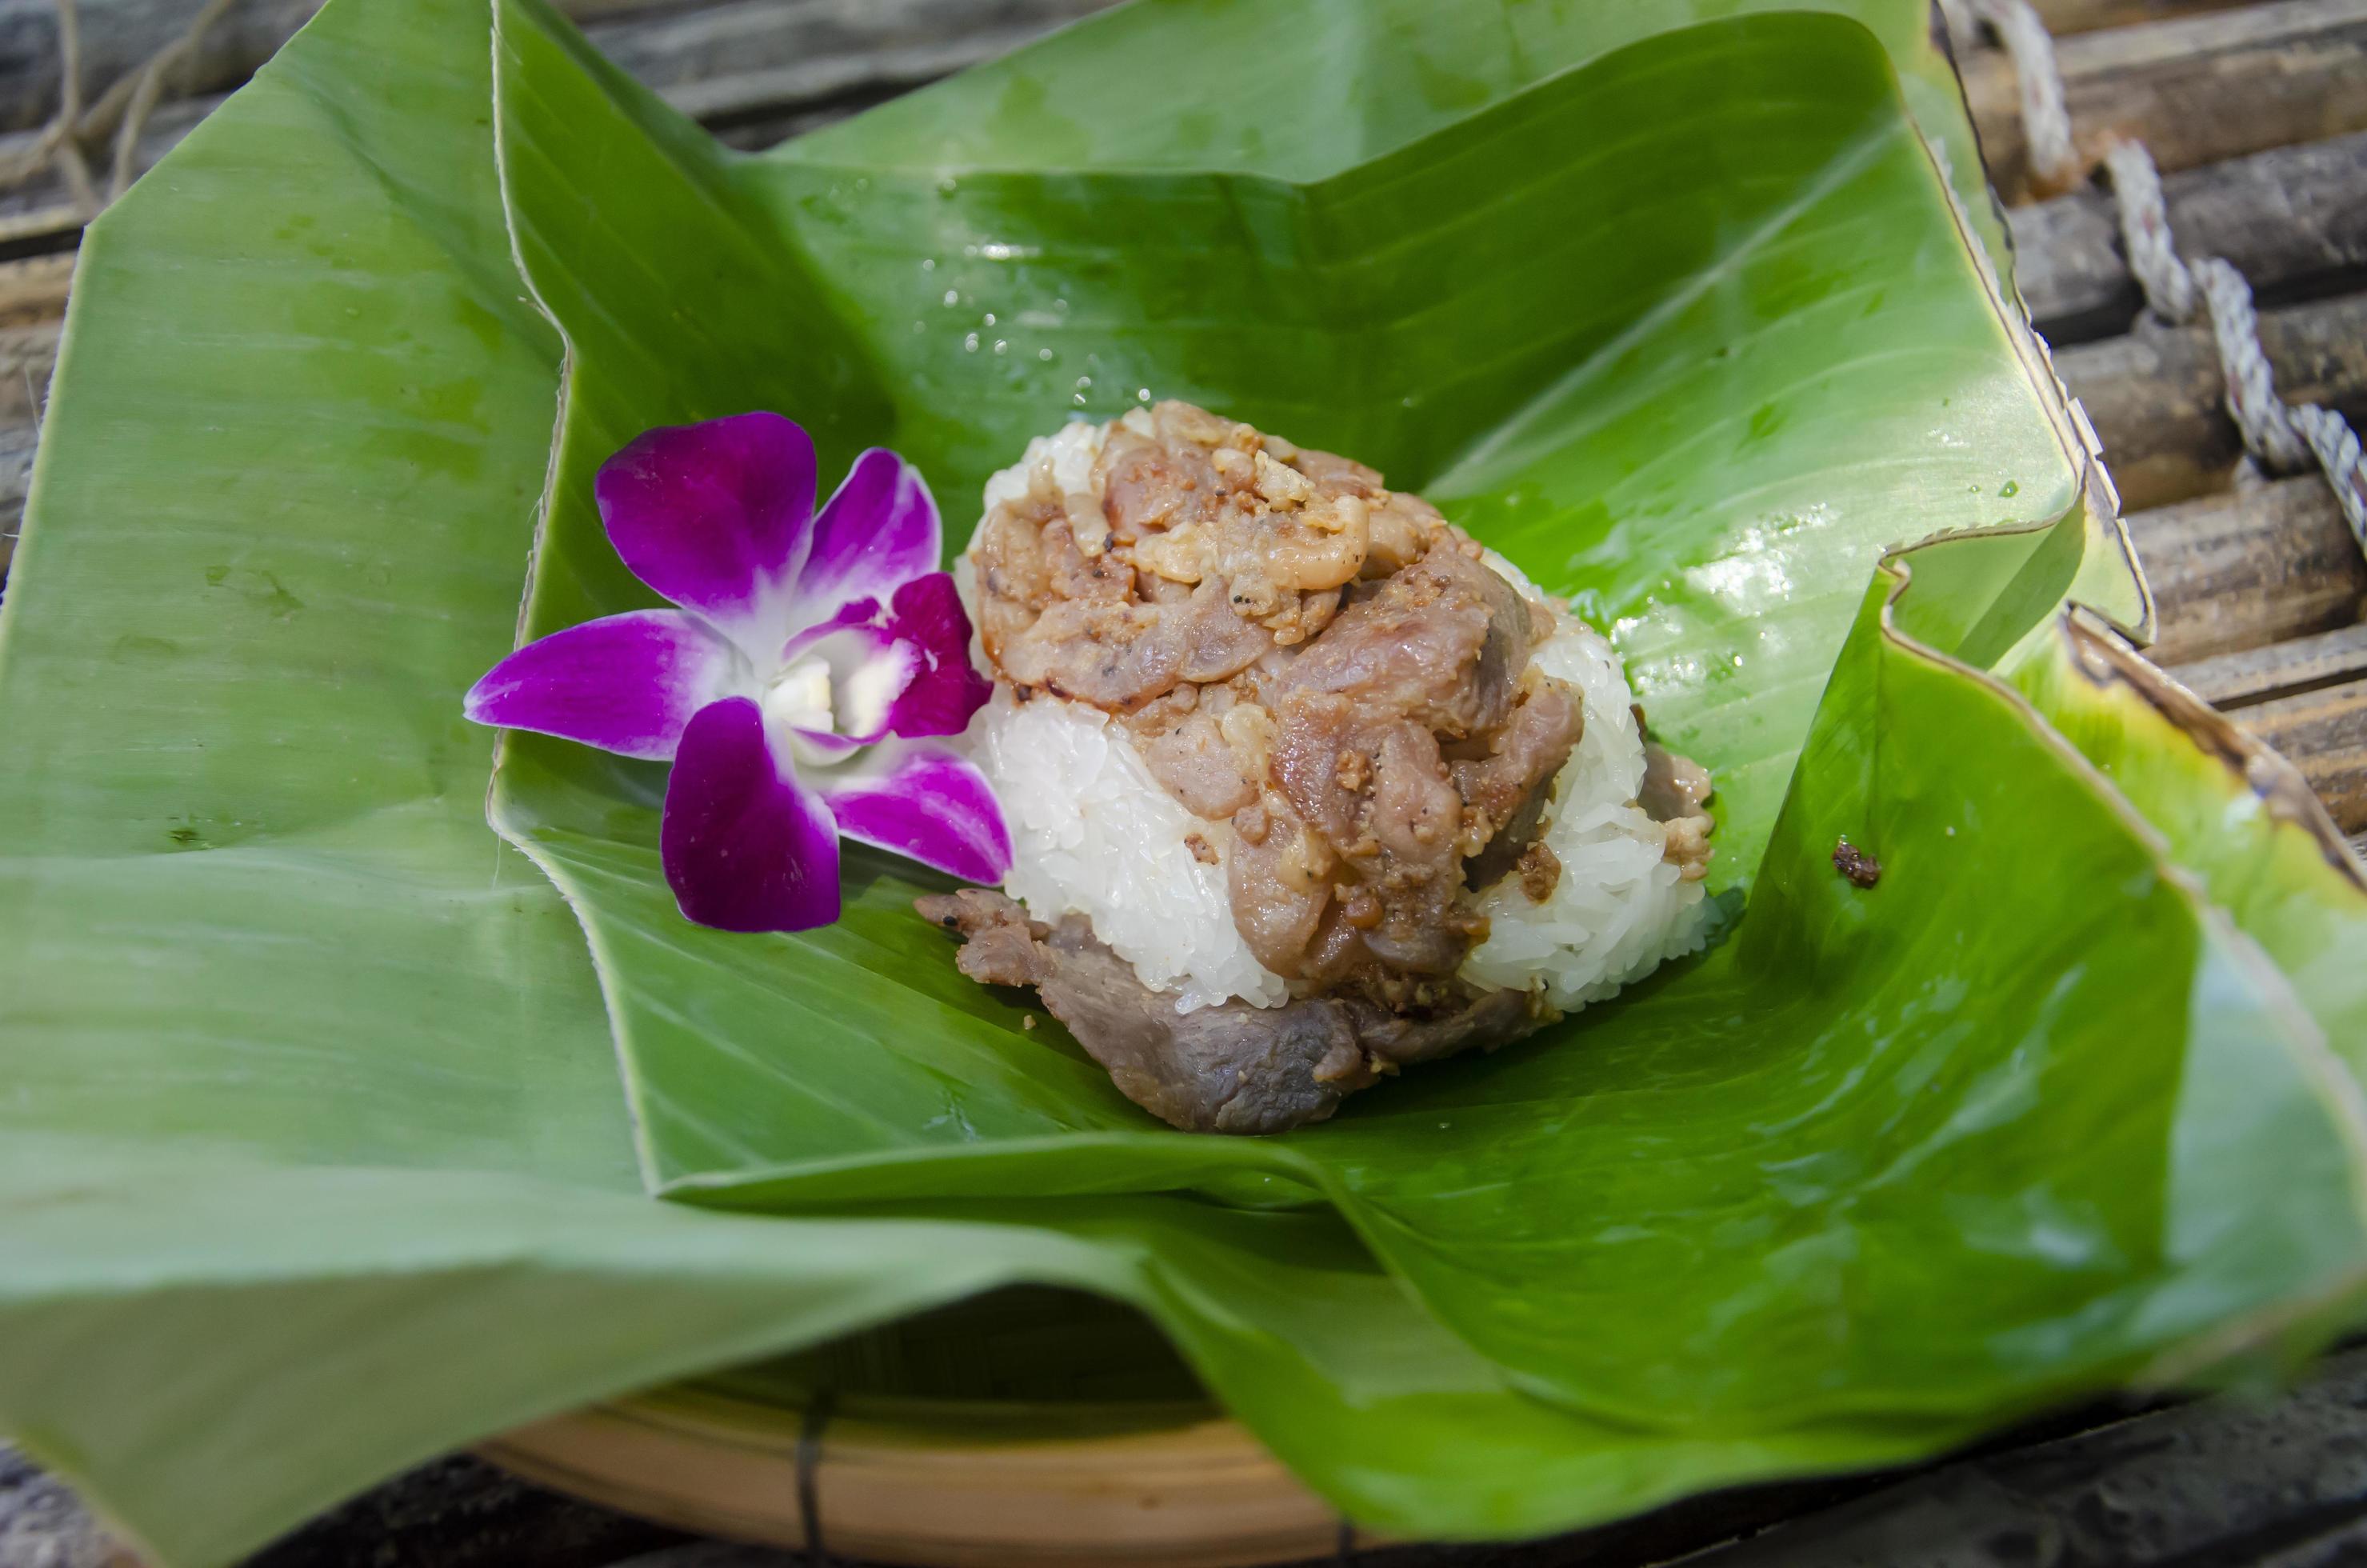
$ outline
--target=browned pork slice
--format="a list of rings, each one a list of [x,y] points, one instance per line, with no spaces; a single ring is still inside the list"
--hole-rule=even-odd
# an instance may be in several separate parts
[[[1151,991],[1074,915],[1051,927],[1029,920],[1021,905],[1001,894],[972,889],[919,900],[921,915],[966,939],[958,962],[964,973],[981,983],[1031,987],[1128,1098],[1180,1130],[1248,1134],[1277,1132],[1331,1116],[1342,1098],[1402,1066],[1514,1040],[1551,1018],[1525,993],[1491,992],[1423,1021],[1408,1019],[1357,999],[1307,999],[1267,1009],[1233,1002],[1179,1015],[1172,997]]]

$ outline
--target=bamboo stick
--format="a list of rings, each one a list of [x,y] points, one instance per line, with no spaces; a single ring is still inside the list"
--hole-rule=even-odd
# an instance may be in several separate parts
[[[2225,488],[2242,449],[2223,405],[2224,392],[2215,350],[2205,327],[2169,328],[2145,322],[2126,336],[2066,349],[2054,357],[2056,368],[2073,394],[2082,401],[2104,446],[2106,460],[2126,507],[2134,509],[2166,505]],[[2367,295],[2260,312],[2261,336],[2283,397],[2337,406],[2355,421],[2367,415]]]
[[[21,528],[37,438],[35,424],[28,419],[21,423],[0,426],[0,583],[5,579]]]
[[[2056,52],[2078,154],[2091,165],[2114,136],[2134,136],[2145,142],[2165,172],[2367,129],[2367,0],[2278,0],[2269,4],[2074,36],[2061,40]],[[1981,51],[1962,61],[1964,81],[1993,183],[2010,201],[2033,195],[2013,67],[1999,51]]]
[[[62,315],[75,258],[71,252],[0,263],[0,324],[21,325],[53,320]]]
[[[982,20],[976,0],[742,0],[719,6],[709,0],[559,0],[561,8],[600,31],[606,41],[681,38],[672,55],[676,68],[711,74],[724,62],[720,56],[697,63],[697,40],[730,34],[736,50],[780,49],[785,60],[821,51],[846,55],[893,39],[928,34],[946,38],[977,31]],[[58,52],[54,0],[0,0],[0,128],[28,129],[46,122],[58,103]],[[94,91],[143,63],[185,28],[202,0],[79,0],[85,86]],[[321,0],[242,0],[210,32],[181,77],[180,91],[194,93],[221,92],[243,82],[316,11]],[[997,27],[1021,37],[1107,4],[1112,0],[999,0],[991,9]],[[684,12],[694,25],[684,34],[668,30]]]
[[[2349,533],[2329,489],[2316,477],[2305,477],[2128,516],[2128,528],[2157,599],[2157,638],[2149,656],[2164,665],[2181,665],[2353,625],[2367,613],[2367,562]]]
[[[62,323],[50,319],[27,324],[0,324],[0,419],[14,425],[30,425],[40,407],[55,362]]]
[[[2238,724],[2293,762],[2345,834],[2367,830],[2367,679],[2359,679],[2241,708],[2231,715]]]
[[[2058,38],[2109,28],[2129,26],[2229,8],[2243,4],[2246,0],[2034,0],[2034,7],[2051,33]]]
[[[2276,306],[2367,285],[2367,131],[2331,140],[2280,149],[2170,175],[2162,182],[2172,230],[2186,254],[2224,256],[2251,280],[2259,303]],[[2040,331],[2057,347],[2126,331],[2144,303],[2123,251],[2116,208],[2110,193],[2091,189],[2010,210],[2018,283]]]
[[[2367,625],[2354,624],[2292,641],[2222,655],[2179,666],[2175,672],[2180,682],[2222,710],[2235,710],[2350,681],[2367,680]]]
[[[735,48],[742,41],[721,23],[739,19],[735,11],[715,17],[697,12],[682,17],[674,37],[649,40],[640,27],[592,29],[595,41],[626,56],[627,68],[653,86],[676,108],[717,130],[738,128],[755,132],[738,139],[753,147],[767,146],[802,129],[1006,53],[1041,34],[1044,23],[1034,16],[1018,26],[892,39],[878,46],[794,53],[772,48]],[[713,67],[738,51],[746,54],[721,70]],[[1097,8],[1101,0],[1086,0],[1087,7]]]

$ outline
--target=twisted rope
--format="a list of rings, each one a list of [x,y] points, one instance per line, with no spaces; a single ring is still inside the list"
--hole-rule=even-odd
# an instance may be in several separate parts
[[[2273,370],[2261,346],[2250,287],[2238,270],[2220,257],[2203,257],[2192,263],[2190,269],[2199,283],[2226,386],[2225,403],[2249,451],[2273,472],[2293,472],[2307,462],[2310,453],[2275,390]]]
[[[2191,320],[2198,301],[2192,275],[2175,251],[2158,171],[2145,146],[2133,141],[2118,138],[2106,149],[2105,161],[2118,205],[2120,221],[2129,263],[2149,306],[2162,318],[2176,324]]]
[[[2168,323],[2185,324],[2207,315],[2225,387],[2225,404],[2252,460],[2271,472],[2294,473],[2315,460],[2324,472],[2361,551],[2367,551],[2367,465],[2359,438],[2337,412],[2314,404],[2287,405],[2277,394],[2272,369],[2260,338],[2251,289],[2238,269],[2222,257],[2183,259],[2177,252],[2157,167],[2143,143],[2122,138],[2104,151],[2129,264],[2152,312]],[[2013,59],[2033,169],[2067,185],[2081,173],[2072,143],[2061,78],[2049,36],[2029,0],[1968,0],[1975,13],[1995,30]],[[2238,486],[2259,476],[2248,463],[2237,471]]]
[[[2327,476],[2356,541],[2367,551],[2367,455],[2363,455],[2360,437],[2339,414],[2316,404],[2301,404],[2291,409],[2291,415]]]
[[[2367,551],[2367,468],[2359,439],[2339,415],[2316,404],[2287,405],[2276,393],[2273,370],[2259,338],[2252,291],[2240,271],[2222,257],[2205,257],[2188,262],[2176,254],[2157,169],[2142,143],[2121,140],[2105,153],[2130,265],[2152,312],[2166,321],[2183,324],[2206,313],[2226,386],[2226,404],[2249,454],[2269,472],[2289,473],[2303,470],[2314,458],[2328,481],[2355,539]]]
[[[2061,76],[2050,34],[2029,0],[1970,0],[1974,13],[1996,32],[2014,62],[2022,113],[2033,170],[2042,177],[2067,186],[2076,181],[2080,172]]]

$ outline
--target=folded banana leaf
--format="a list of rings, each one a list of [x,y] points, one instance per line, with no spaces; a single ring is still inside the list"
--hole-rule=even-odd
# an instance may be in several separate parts
[[[1354,1518],[1415,1535],[1515,1535],[1593,1520],[1704,1486],[1926,1455],[2046,1403],[2132,1380],[2191,1381],[2308,1347],[2359,1289],[2367,902],[2350,858],[2298,783],[2126,652],[2145,599],[2050,376],[1998,283],[1962,118],[1919,8],[1138,6],[757,161],[730,156],[603,63],[538,0],[338,1],[90,233],[0,635],[6,842],[0,842],[0,1421],[169,1562],[217,1563],[398,1465],[518,1422],[1025,1279],[1100,1292],[1148,1312],[1221,1402]],[[849,858],[847,919],[803,937],[731,937],[681,923],[655,863],[657,778],[613,757],[465,725],[458,695],[519,636],[646,601],[600,540],[588,488],[599,460],[645,426],[773,406],[814,430],[826,469],[878,440],[911,454],[957,520],[984,475],[1059,419],[1173,394],[1376,461],[1581,605],[1617,639],[1658,725],[1719,773],[1722,944],[1544,1040],[1376,1090],[1330,1124],[1271,1141],[1192,1139],[1150,1124],[1070,1046],[965,980],[908,901],[934,884],[881,856]],[[1828,858],[1840,833],[1881,856],[1883,881],[1855,889]]]

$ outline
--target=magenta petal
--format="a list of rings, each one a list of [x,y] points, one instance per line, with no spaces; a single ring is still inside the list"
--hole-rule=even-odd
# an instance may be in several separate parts
[[[958,733],[991,694],[991,684],[970,663],[971,625],[949,574],[939,572],[912,579],[895,590],[888,630],[890,637],[914,650],[919,665],[889,710],[888,730],[901,736],[921,736]]]
[[[1010,869],[1013,854],[1009,834],[998,804],[983,775],[967,760],[940,746],[890,743],[875,749],[852,769],[823,774],[819,781],[841,835],[902,855],[969,881],[998,884]]]
[[[694,716],[682,735],[666,792],[660,835],[663,868],[683,915],[697,923],[732,931],[796,931],[829,925],[840,914],[838,830],[823,800],[800,785],[787,758],[775,754],[757,703],[732,697],[708,705]]]
[[[657,594],[714,620],[753,653],[772,653],[787,632],[789,603],[811,539],[816,470],[812,441],[798,425],[776,414],[755,412],[697,424],[647,431],[607,460],[595,478],[595,496],[609,539],[629,569]]]
[[[941,525],[935,503],[917,470],[892,451],[874,448],[860,455],[815,522],[811,550],[803,568],[798,591],[798,618],[801,624],[830,619],[840,607],[861,598],[885,603],[900,585],[940,567]]]
[[[733,657],[730,645],[714,631],[676,609],[630,612],[581,624],[547,636],[515,652],[477,682],[464,699],[464,714],[475,722],[553,734],[632,757],[659,760],[671,757],[690,717],[717,698],[730,675]]]

